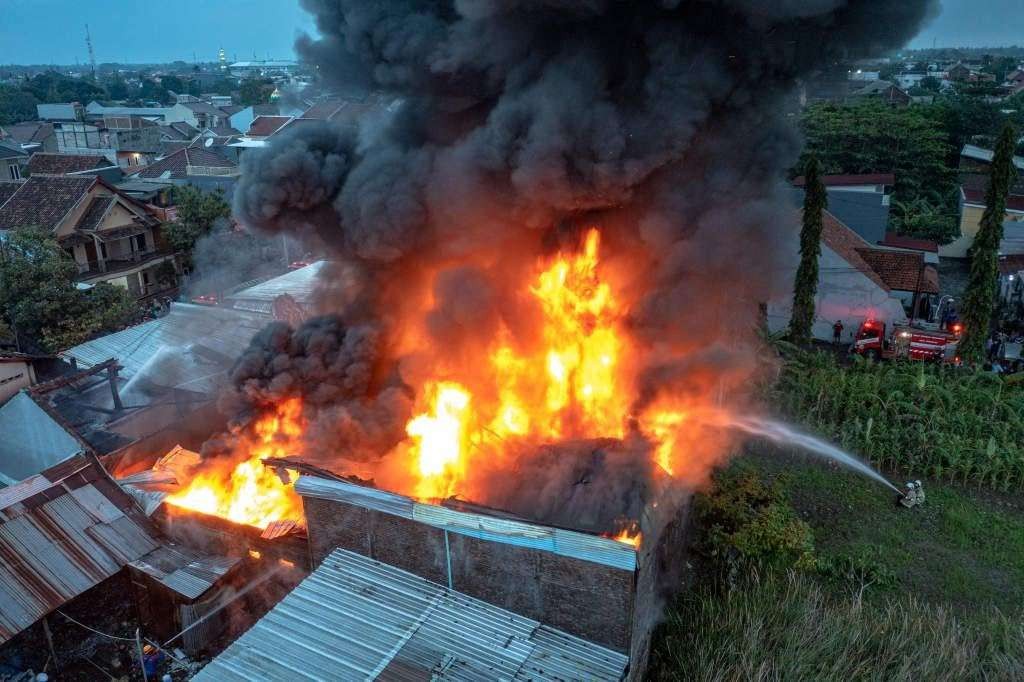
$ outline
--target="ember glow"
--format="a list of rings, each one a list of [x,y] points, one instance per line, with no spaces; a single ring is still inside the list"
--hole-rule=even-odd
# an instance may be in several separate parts
[[[242,439],[239,443],[241,461],[231,460],[210,463],[192,479],[185,489],[168,497],[166,501],[176,506],[211,515],[222,517],[237,523],[265,528],[275,520],[302,519],[301,501],[289,482],[285,482],[271,469],[264,466],[261,459],[271,457],[280,457],[292,454],[291,446],[302,433],[302,402],[296,398],[283,402],[273,411],[261,417],[253,423],[251,436]]]

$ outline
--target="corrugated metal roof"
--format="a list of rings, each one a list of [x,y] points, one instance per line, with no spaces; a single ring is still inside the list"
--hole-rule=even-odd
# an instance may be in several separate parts
[[[338,549],[272,610],[195,676],[195,682],[380,679],[395,680],[622,680],[628,661],[628,657],[358,554]]]
[[[61,354],[66,358],[75,358],[79,365],[87,368],[116,357],[122,368],[120,375],[128,380],[144,374],[146,380],[160,386],[182,388],[203,393],[214,391],[225,372],[248,345],[253,335],[265,326],[266,319],[231,309],[173,302],[166,316],[70,348]]]
[[[318,274],[326,261],[318,261],[311,264],[234,293],[226,297],[235,309],[246,310],[268,314],[270,310],[270,305],[279,295],[288,294],[301,304],[311,304]]]
[[[26,392],[22,391],[0,406],[0,482],[11,485],[40,472],[83,451],[82,445],[33,400]]]
[[[414,520],[453,532],[491,541],[537,549],[630,571],[635,570],[637,564],[636,549],[631,545],[600,536],[481,514],[461,511],[435,505],[424,504],[398,494],[340,481],[335,481],[309,476],[301,476],[295,485],[295,490],[302,496],[338,501]]]
[[[189,599],[198,599],[218,581],[240,562],[239,558],[219,557],[204,554],[183,546],[169,546],[165,545],[130,563],[132,567],[147,574],[170,589]]]
[[[0,513],[0,642],[4,642],[54,609],[113,575],[128,563],[156,549],[158,544],[149,531],[138,524],[126,510],[132,509],[126,498],[115,499],[121,494],[116,485],[89,464],[76,470],[71,468],[55,481],[39,475],[4,491],[4,506]]]

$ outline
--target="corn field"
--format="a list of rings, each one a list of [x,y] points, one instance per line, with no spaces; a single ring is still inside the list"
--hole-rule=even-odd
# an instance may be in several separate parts
[[[870,362],[857,357],[852,365],[842,367],[827,353],[788,352],[784,369],[770,393],[775,405],[787,416],[884,469],[912,475],[988,486],[1004,491],[1024,489],[1024,385],[1012,385],[991,374],[928,365],[924,363]]]

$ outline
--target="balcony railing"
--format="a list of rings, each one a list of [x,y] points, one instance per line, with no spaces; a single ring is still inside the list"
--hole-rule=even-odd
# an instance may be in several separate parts
[[[87,279],[102,274],[109,274],[131,269],[147,262],[173,254],[174,250],[167,248],[158,248],[135,252],[128,258],[109,258],[102,260],[91,260],[85,263],[79,262],[78,266],[80,279]]]

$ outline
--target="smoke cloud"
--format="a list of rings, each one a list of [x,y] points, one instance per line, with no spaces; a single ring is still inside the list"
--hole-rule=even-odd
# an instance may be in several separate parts
[[[401,438],[415,388],[429,374],[458,376],[498,327],[507,329],[514,347],[537,344],[534,320],[519,288],[537,255],[578,243],[581,227],[600,226],[603,262],[630,302],[629,327],[639,346],[637,407],[669,394],[717,393],[719,402],[740,405],[756,372],[758,304],[774,294],[782,244],[793,243],[793,218],[778,185],[799,154],[800,139],[784,112],[801,80],[840,60],[871,56],[904,44],[935,8],[931,0],[635,0],[302,0],[315,19],[319,37],[301,37],[296,47],[330,85],[347,92],[382,91],[402,103],[370,136],[343,126],[302,127],[245,156],[234,208],[241,222],[266,232],[313,235],[330,249],[335,265],[325,271],[321,311],[337,314],[292,331],[276,325],[263,332],[235,370],[232,398],[243,413],[297,391],[318,411],[311,433],[322,453],[350,447],[365,454]],[[646,449],[627,440],[613,446],[551,446],[531,463],[562,461],[548,485],[532,486],[541,473],[495,488],[493,501],[512,509],[534,508],[544,517],[609,516],[608,501],[580,497],[578,472],[615,472],[635,488],[610,492],[626,511],[653,476],[621,451]],[[410,341],[411,319],[421,322],[424,332]],[[714,457],[693,454],[705,473]]]

